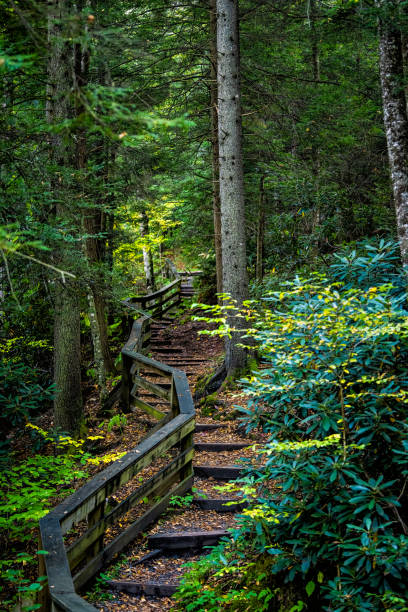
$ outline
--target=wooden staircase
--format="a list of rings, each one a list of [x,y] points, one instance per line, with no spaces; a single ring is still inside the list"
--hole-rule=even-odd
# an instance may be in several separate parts
[[[129,337],[121,351],[122,363],[121,383],[112,390],[110,406],[119,400],[122,411],[133,412],[132,418],[149,425],[147,433],[124,455],[99,472],[40,520],[41,548],[47,552],[44,560],[48,583],[43,599],[43,610],[86,612],[125,610],[170,610],[173,604],[169,597],[177,589],[185,561],[196,559],[229,534],[228,529],[234,526],[234,515],[245,507],[241,497],[217,491],[217,484],[240,477],[243,471],[239,461],[241,454],[251,461],[253,440],[242,436],[233,421],[221,422],[199,414],[199,408],[194,406],[190,390],[200,376],[214,369],[219,352],[212,337],[197,338],[197,323],[177,323],[172,312],[194,297],[192,278],[184,274],[154,293],[125,300],[122,328]],[[113,599],[98,601],[99,586],[92,598],[97,607],[79,594],[99,573],[112,571],[114,578],[107,584]]]
[[[157,609],[153,602],[160,598],[168,598],[176,591],[182,571],[181,565],[191,558],[209,552],[206,547],[215,545],[223,538],[229,537],[228,527],[232,526],[233,516],[245,508],[245,503],[239,498],[218,493],[214,498],[207,492],[215,486],[239,478],[243,472],[243,467],[236,463],[238,455],[254,444],[253,439],[243,439],[231,422],[210,421],[207,417],[206,422],[197,422],[194,434],[195,457],[194,462],[194,497],[187,513],[195,512],[200,517],[207,514],[213,518],[215,513],[219,516],[216,527],[200,528],[199,522],[182,529],[173,526],[171,517],[152,529],[156,532],[147,535],[143,553],[135,562],[124,563],[119,570],[120,578],[108,581],[107,586],[120,600],[121,593],[126,593],[130,599],[126,600],[129,610],[138,609],[139,598],[143,597],[144,605],[143,610]],[[192,388],[197,378],[197,372],[210,365],[210,360],[205,354],[197,356],[198,338],[195,345],[182,343],[181,332],[174,325],[175,321],[169,312],[164,318],[151,324],[150,351],[154,359],[185,372]],[[193,297],[192,279],[186,279],[181,286],[182,296],[189,299]],[[162,569],[166,562],[177,566],[177,571],[163,577]],[[153,397],[148,390],[141,390],[138,396],[141,401],[151,402]],[[131,560],[139,550],[140,544],[129,547],[127,554]],[[126,575],[133,573],[137,565],[137,579],[125,579]],[[115,598],[108,606],[105,602],[105,610],[115,610]],[[160,411],[162,402],[155,397],[155,407]],[[156,382],[158,378],[153,375],[149,379]],[[235,433],[236,439],[230,439]],[[166,606],[162,610],[171,608]]]

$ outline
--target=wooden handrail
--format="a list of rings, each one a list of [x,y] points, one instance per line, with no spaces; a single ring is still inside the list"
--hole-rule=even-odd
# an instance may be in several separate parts
[[[177,287],[178,288],[181,283],[181,279],[177,279],[172,282],[168,284],[160,289],[150,294],[145,295],[141,296],[137,296],[130,298],[131,303],[144,303],[155,300],[168,293],[173,289]]]
[[[143,316],[133,321],[128,340],[122,350],[122,381],[121,400],[123,409],[130,412],[133,403],[160,419],[149,435],[131,451],[99,473],[40,520],[41,547],[48,553],[45,557],[45,564],[48,581],[48,598],[44,603],[43,609],[48,611],[51,602],[53,611],[97,612],[96,608],[80,597],[75,591],[84,586],[104,566],[164,511],[174,495],[182,495],[192,487],[194,446],[192,438],[195,425],[195,409],[185,373],[162,363],[148,358],[141,352],[149,346],[150,334],[150,317]],[[175,446],[179,449],[177,456],[172,458],[164,467],[113,508],[108,505],[108,498],[153,461]],[[104,545],[105,530],[143,499],[159,496],[159,500],[139,518],[110,542]],[[168,413],[163,413],[137,397],[138,389],[147,387],[152,394],[169,399]],[[66,549],[63,536],[81,521],[86,521],[86,531]],[[161,297],[176,288],[180,296],[180,281],[175,281],[159,291],[144,297],[154,299],[159,295],[161,309],[163,304]],[[142,375],[146,372],[161,374],[170,385],[169,392],[158,384],[149,381]]]

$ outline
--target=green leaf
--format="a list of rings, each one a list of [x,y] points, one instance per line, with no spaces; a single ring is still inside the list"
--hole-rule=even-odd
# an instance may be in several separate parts
[[[315,590],[315,584],[313,581],[309,581],[306,586],[305,588],[306,592],[309,597],[312,595]]]

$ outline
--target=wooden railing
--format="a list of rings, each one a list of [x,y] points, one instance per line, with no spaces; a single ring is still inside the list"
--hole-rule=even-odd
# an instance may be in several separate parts
[[[141,311],[149,311],[149,314],[154,318],[160,318],[169,310],[180,303],[181,299],[180,295],[181,291],[181,278],[180,277],[156,292],[143,296],[139,296],[130,298],[124,301],[124,304],[131,308]]]
[[[41,547],[48,553],[45,558],[49,597],[44,602],[44,610],[49,609],[49,603],[54,611],[97,612],[95,608],[78,595],[76,591],[80,589],[165,510],[172,496],[182,495],[192,487],[193,477],[192,463],[194,450],[192,437],[195,425],[195,411],[187,379],[185,373],[142,355],[142,350],[149,346],[150,330],[150,317],[146,315],[139,318],[133,322],[129,339],[122,350],[123,369],[122,376],[122,403],[128,411],[135,405],[159,420],[157,424],[145,439],[122,458],[111,464],[40,520]],[[135,489],[123,500],[112,507],[108,502],[111,496],[159,457],[163,457],[170,449],[176,449],[176,455],[171,457],[166,465]],[[147,498],[156,501],[144,514],[108,543],[104,542],[107,529],[112,526],[133,507]],[[170,299],[162,299],[179,292],[179,281],[175,281],[161,290],[143,298],[144,307],[150,306],[153,312],[160,306],[162,313],[164,305],[168,306]],[[167,410],[159,409],[138,397],[140,388],[166,401]],[[81,535],[67,548],[64,542],[64,535],[73,530],[80,523]],[[145,377],[152,373],[166,382],[153,382]],[[132,307],[133,299],[127,304]]]

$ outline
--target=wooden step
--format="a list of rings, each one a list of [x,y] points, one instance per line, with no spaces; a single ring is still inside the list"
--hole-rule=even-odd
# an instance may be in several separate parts
[[[203,443],[199,442],[194,444],[196,451],[201,451],[218,452],[239,450],[241,449],[248,448],[254,442],[244,443]]]
[[[157,582],[146,582],[126,581],[110,580],[105,583],[112,590],[120,592],[124,592],[135,595],[141,595],[157,597],[171,597],[176,591],[178,587],[178,583],[172,584]]]
[[[209,510],[214,511],[219,513],[236,512],[240,512],[248,506],[248,502],[238,501],[234,498],[224,498],[220,499],[202,498],[198,496],[193,501],[203,510]],[[229,505],[224,505],[228,503]]]
[[[228,427],[228,423],[196,423],[195,427],[195,431],[197,432],[208,431],[216,430],[216,429]]]
[[[212,478],[216,480],[226,481],[233,480],[239,478],[242,474],[244,470],[242,467],[231,465],[216,466],[210,465],[194,465],[194,475],[206,478]]]
[[[205,546],[213,546],[217,544],[221,538],[229,535],[229,531],[219,529],[218,530],[204,531],[191,531],[156,534],[148,537],[148,543],[149,547],[158,548],[165,550],[181,550],[201,548]]]

